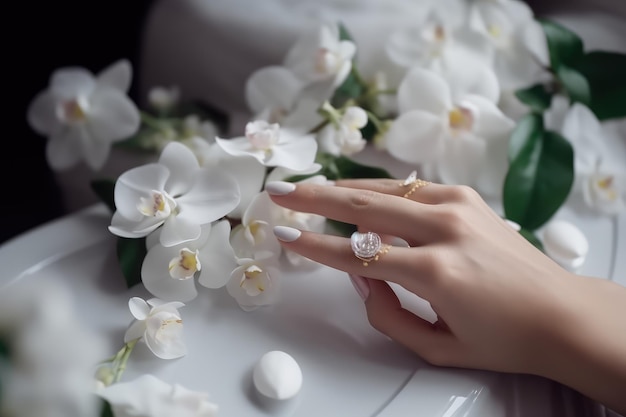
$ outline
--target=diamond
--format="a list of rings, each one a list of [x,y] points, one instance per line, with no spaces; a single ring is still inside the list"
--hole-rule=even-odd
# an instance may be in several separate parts
[[[372,260],[377,254],[380,251],[382,243],[379,235],[373,232],[362,233],[358,232],[354,232],[351,236],[351,247],[356,257],[363,260]]]

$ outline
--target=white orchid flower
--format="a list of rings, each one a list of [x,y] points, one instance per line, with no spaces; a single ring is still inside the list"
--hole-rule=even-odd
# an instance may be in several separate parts
[[[209,401],[209,394],[190,390],[178,384],[171,385],[150,374],[144,374],[131,381],[116,383],[96,393],[110,404],[115,417],[217,417],[218,406]]]
[[[429,13],[425,15],[423,21],[411,26],[401,27],[390,34],[385,46],[385,51],[393,62],[407,68],[418,66],[437,70],[440,66],[445,66],[448,57],[458,51],[464,49],[492,62],[493,49],[488,40],[477,32],[470,30],[463,18],[466,14],[467,5],[463,2],[455,1],[444,10],[439,7],[432,7]]]
[[[499,192],[508,165],[507,152],[509,135],[514,126],[513,121],[508,118],[490,101],[481,96],[467,95],[454,100],[449,87],[441,76],[432,71],[419,68],[413,68],[399,87],[398,96],[400,115],[391,125],[386,137],[386,147],[391,155],[402,161],[413,164],[431,164],[444,183],[465,184],[472,186],[487,194],[494,194]]]
[[[272,209],[276,206],[269,198],[266,192],[259,192],[254,198],[244,213],[241,224],[235,227],[231,233],[230,242],[235,253],[238,258],[253,258],[255,252],[261,251],[273,253],[278,257],[281,252],[281,247],[272,230],[274,225],[273,220]]]
[[[292,47],[287,53],[284,63],[285,67],[289,68],[299,79],[303,80],[305,84],[326,81],[333,87],[339,86],[348,76],[352,68],[352,60],[356,52],[356,45],[350,40],[340,40],[338,24],[323,24],[314,31],[304,34]]]
[[[276,123],[271,124],[261,119],[247,123],[245,130],[245,136],[228,139],[216,138],[217,144],[226,152],[234,156],[252,156],[264,165],[270,167],[280,166],[295,170],[302,170],[310,168],[313,164],[317,153],[317,143],[314,136],[309,134],[303,135],[297,131],[287,128],[282,128]]]
[[[250,311],[262,306],[266,306],[275,303],[279,296],[280,286],[280,271],[277,261],[276,254],[270,251],[255,251],[252,258],[239,258],[238,261],[239,266],[233,270],[230,279],[226,285],[227,292],[232,296],[243,310]]]
[[[368,121],[367,113],[362,108],[354,106],[349,106],[345,111],[338,122],[338,126],[331,122],[323,128],[318,134],[318,141],[320,145],[320,150],[336,156],[343,155],[350,156],[363,150],[367,142],[363,137],[360,129],[364,127]]]
[[[269,66],[257,70],[248,78],[245,88],[245,97],[249,108],[254,115],[254,120],[264,120],[270,123],[277,123],[284,127],[299,129],[304,132],[308,132],[316,126],[323,120],[317,111],[324,100],[314,94],[315,90],[311,91],[305,88],[305,84],[300,80],[288,68],[280,66]]]
[[[127,138],[136,133],[140,125],[139,111],[134,103],[127,95],[131,80],[131,66],[127,60],[119,60],[95,76],[85,68],[75,67],[60,68],[52,73],[48,89],[41,92],[30,103],[27,114],[28,124],[37,132],[48,137],[46,152],[47,160],[53,170],[64,170],[76,165],[83,159],[92,170],[100,170],[108,158],[113,143]]]
[[[104,340],[90,330],[81,322],[69,289],[61,283],[49,280],[42,282],[30,280],[21,280],[3,287],[0,293],[0,341],[9,351],[0,356],[0,379],[2,383],[2,400],[0,404],[0,416],[81,417],[96,417],[100,415],[101,403],[94,398],[92,390],[93,366],[106,352]]]
[[[626,152],[626,148],[621,137],[610,147],[607,142],[612,139],[593,112],[585,105],[578,103],[573,103],[563,118],[563,123],[560,133],[572,143],[575,157],[574,162],[575,178],[574,191],[581,193],[588,207],[597,213],[607,215],[613,215],[621,213],[626,206],[626,169],[623,162]],[[557,102],[555,105],[557,109],[562,105]],[[559,118],[552,115],[551,119]]]
[[[202,226],[201,236],[196,240],[169,247],[165,247],[158,244],[150,247],[143,261],[141,273],[142,281],[145,287],[151,294],[160,299],[170,301],[176,300],[184,302],[192,300],[197,296],[196,279],[201,286],[208,288],[219,288],[225,285],[233,269],[237,266],[233,250],[228,242],[230,234],[230,225],[228,220],[221,220],[212,225],[208,224]]]
[[[158,162],[136,167],[122,174],[116,182],[114,194],[116,208],[109,229],[114,235],[130,238],[137,238],[146,236],[161,226],[160,243],[168,247],[196,239],[200,236],[201,226],[217,220],[226,215],[240,203],[240,193],[236,181],[229,175],[215,168],[200,167],[198,160],[189,148],[179,142],[171,142],[163,149]]]
[[[503,0],[499,1],[483,0],[478,0],[471,3],[470,20],[471,27],[488,38],[495,48],[494,64],[496,73],[503,89],[508,90],[513,90],[529,86],[545,78],[547,74],[543,68],[549,64],[548,52],[546,39],[541,27],[534,17],[533,11],[525,2],[517,0]]]
[[[263,215],[268,216],[268,222],[272,228],[275,226],[287,226],[299,229],[321,233],[326,229],[327,220],[324,216],[292,210],[275,204],[269,198],[266,193],[262,193],[255,202],[265,209],[261,210],[255,209],[258,213],[266,213]],[[292,251],[284,250],[285,256],[289,263],[300,268],[315,267],[319,266],[319,264],[303,256]],[[282,170],[276,170],[269,174],[266,183],[272,181],[280,181],[284,180],[293,174],[291,172]],[[312,183],[322,185],[328,185],[330,181],[323,175],[315,175],[298,182],[299,183]],[[261,218],[261,214],[257,215]]]
[[[201,166],[217,169],[231,176],[236,182],[240,191],[240,203],[227,216],[232,219],[241,219],[245,210],[256,195],[261,191],[263,184],[263,180],[266,174],[267,168],[257,159],[249,155],[232,155],[228,153],[217,143],[207,144],[206,141],[200,147],[198,143],[194,143],[194,152],[199,159]]]
[[[186,355],[187,349],[183,339],[183,322],[178,309],[185,305],[181,302],[166,302],[157,298],[153,298],[146,301],[139,297],[131,297],[128,303],[131,313],[135,319],[129,326],[124,337],[124,342],[127,343],[136,340],[143,341],[153,354],[162,359],[174,359]]]

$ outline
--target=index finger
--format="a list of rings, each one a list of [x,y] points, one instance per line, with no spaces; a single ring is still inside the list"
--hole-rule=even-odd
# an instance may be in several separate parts
[[[417,202],[403,197],[365,189],[303,183],[270,182],[266,186],[266,190],[274,202],[279,205],[295,211],[314,213],[335,220],[356,225],[364,229],[402,238],[412,246],[421,245],[435,240],[441,237],[442,226],[436,214],[436,209],[434,205]]]

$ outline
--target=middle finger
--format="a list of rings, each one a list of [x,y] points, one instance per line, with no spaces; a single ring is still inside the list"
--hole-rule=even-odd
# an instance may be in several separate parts
[[[441,234],[441,228],[436,211],[436,206],[424,204],[401,197],[369,190],[356,189],[345,187],[300,183],[282,187],[285,183],[281,183],[277,188],[276,183],[268,183],[266,189],[272,200],[279,205],[295,211],[314,213],[335,220],[359,226],[361,229],[374,231],[380,234],[387,234],[401,238],[412,246],[416,246],[435,241]],[[285,193],[287,187],[292,190]]]

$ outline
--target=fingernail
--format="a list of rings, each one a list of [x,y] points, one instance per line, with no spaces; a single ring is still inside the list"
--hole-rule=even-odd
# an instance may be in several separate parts
[[[265,186],[265,190],[271,195],[286,195],[294,191],[296,187],[293,183],[281,181],[274,181],[268,182]]]
[[[275,235],[279,240],[286,242],[290,242],[294,241],[300,237],[301,231],[297,229],[291,227],[283,226],[276,226],[272,229]]]
[[[362,299],[364,301],[366,301],[369,295],[370,291],[369,283],[364,277],[357,275],[349,274],[350,279],[356,291]]]
[[[336,184],[337,183],[333,180],[326,180],[326,183],[325,184],[329,186],[335,186]]]

